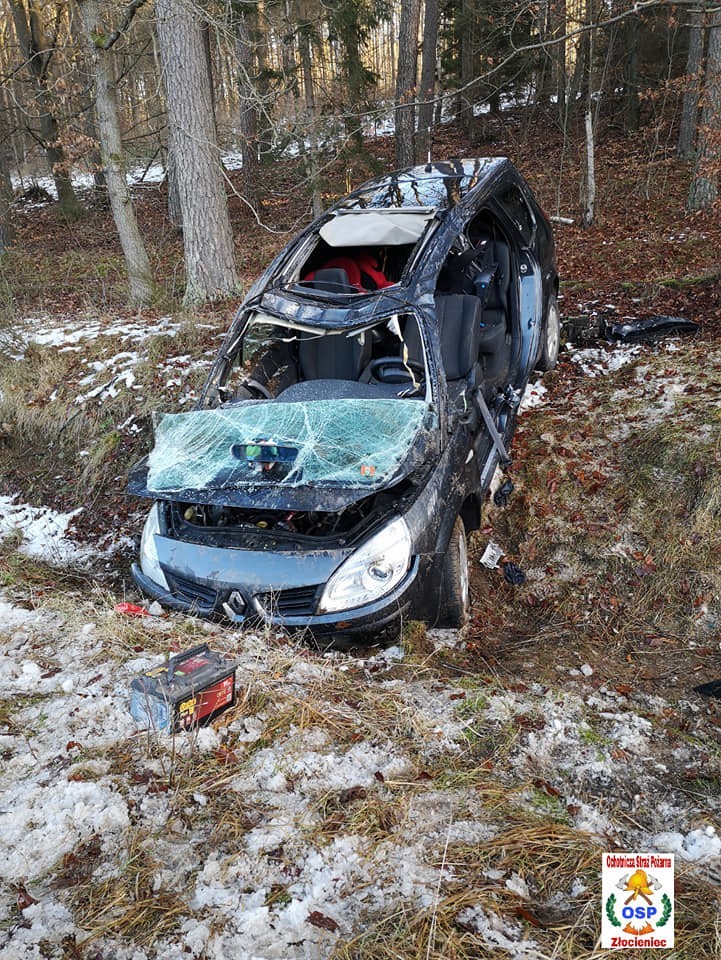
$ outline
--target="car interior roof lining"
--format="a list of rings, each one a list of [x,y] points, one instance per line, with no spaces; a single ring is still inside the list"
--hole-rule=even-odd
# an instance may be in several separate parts
[[[394,246],[415,243],[422,236],[435,212],[433,208],[410,209],[396,208],[381,210],[374,209],[356,210],[339,210],[335,212],[333,218],[325,223],[319,230],[320,237],[331,247],[338,248],[371,245],[376,246]]]

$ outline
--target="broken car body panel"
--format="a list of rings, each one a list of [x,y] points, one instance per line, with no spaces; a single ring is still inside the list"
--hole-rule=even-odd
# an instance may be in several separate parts
[[[448,551],[466,556],[456,540],[479,526],[481,505],[496,464],[507,459],[517,406],[539,352],[546,314],[557,287],[552,231],[521,177],[506,159],[494,158],[422,166],[370,182],[339,202],[286,247],[251,290],[230,327],[195,411],[159,418],[154,451],[131,474],[129,491],[155,500],[133,575],[143,591],[171,607],[235,620],[257,619],[337,639],[373,635],[410,617],[432,622],[458,619],[465,587]]]

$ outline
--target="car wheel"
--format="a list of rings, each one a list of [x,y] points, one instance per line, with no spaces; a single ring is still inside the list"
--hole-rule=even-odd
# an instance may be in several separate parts
[[[548,300],[543,325],[540,349],[536,365],[539,370],[546,371],[554,369],[558,359],[561,329],[560,314],[555,293],[551,293]]]
[[[464,625],[469,615],[470,603],[467,540],[463,520],[458,516],[455,522],[444,560],[442,583],[441,606],[441,623],[445,626],[459,628]]]

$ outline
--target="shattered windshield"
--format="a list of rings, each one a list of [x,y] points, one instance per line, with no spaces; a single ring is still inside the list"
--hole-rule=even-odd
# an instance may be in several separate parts
[[[193,489],[224,489],[271,483],[289,486],[328,484],[371,488],[393,477],[407,455],[429,409],[421,399],[342,399],[301,402],[243,402],[222,408],[163,415],[156,424],[155,446],[148,459],[147,491],[158,494]]]

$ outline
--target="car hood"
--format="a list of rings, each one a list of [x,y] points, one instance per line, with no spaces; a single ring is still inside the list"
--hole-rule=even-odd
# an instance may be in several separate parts
[[[153,498],[254,508],[333,511],[393,485],[432,460],[437,435],[432,407],[423,400],[394,398],[362,399],[350,398],[300,402],[250,401],[213,409],[163,415],[156,420],[154,449],[130,474],[129,493]]]

